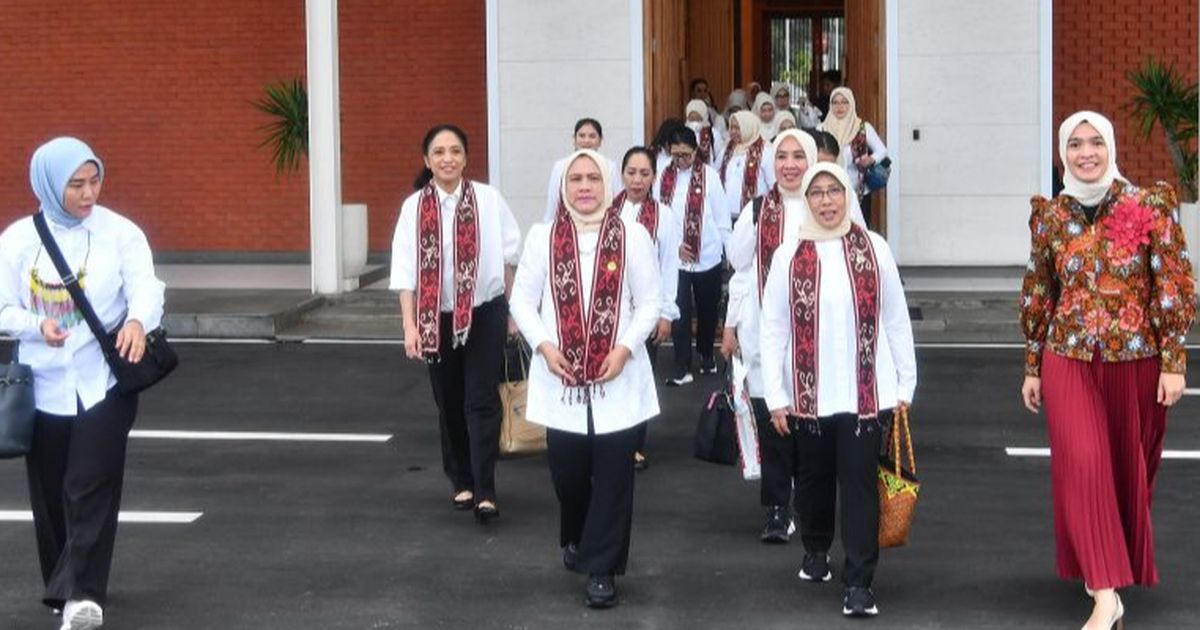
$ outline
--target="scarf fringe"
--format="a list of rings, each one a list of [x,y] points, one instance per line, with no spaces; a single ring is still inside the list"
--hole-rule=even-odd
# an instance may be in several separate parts
[[[587,404],[591,404],[594,400],[604,398],[606,395],[604,384],[599,382],[594,382],[580,386],[564,386],[560,402],[566,405]]]

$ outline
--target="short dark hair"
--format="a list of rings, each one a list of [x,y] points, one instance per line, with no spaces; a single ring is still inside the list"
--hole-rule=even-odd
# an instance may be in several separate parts
[[[656,157],[653,151],[644,146],[632,146],[624,155],[621,165],[621,170],[624,171],[632,157],[639,154],[644,155],[648,160],[650,164],[652,172],[657,172],[657,168]]]
[[[686,128],[683,120],[676,117],[672,117],[664,120],[660,125],[655,135],[654,140],[650,147],[653,151],[658,152],[665,150],[669,150],[670,139],[675,130],[679,128]]]
[[[578,120],[575,124],[574,129],[574,133],[578,133],[584,126],[589,125],[595,129],[598,137],[603,138],[603,133],[601,124],[597,119],[586,117]]]
[[[809,130],[809,134],[813,137],[818,151],[824,151],[832,155],[838,155],[840,151],[840,147],[838,141],[831,133],[824,131],[819,131],[815,130]]]
[[[668,141],[668,147],[678,144],[684,144],[689,146],[694,150],[698,148],[698,144],[696,134],[689,128],[685,127],[674,129]]]
[[[428,155],[430,146],[437,135],[443,132],[448,131],[454,134],[458,138],[462,145],[464,154],[468,153],[468,141],[467,134],[459,127],[453,124],[443,123],[431,127],[426,133],[422,142],[422,155]],[[433,172],[427,167],[423,167],[414,181],[414,189],[419,190],[427,186],[433,178]]]
[[[842,83],[842,75],[839,69],[831,69],[822,72],[820,76],[822,80],[828,80],[839,85]]]
[[[689,95],[695,90],[697,85],[701,83],[708,85],[708,81],[702,77],[697,77],[692,80],[689,85]]]

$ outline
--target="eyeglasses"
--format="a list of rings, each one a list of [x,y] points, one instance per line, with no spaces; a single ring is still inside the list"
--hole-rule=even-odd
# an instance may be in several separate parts
[[[680,160],[686,160],[691,158],[696,154],[693,152],[673,152],[670,154],[673,159]]]
[[[827,197],[832,200],[837,200],[842,198],[846,190],[841,187],[832,187],[824,190],[818,189],[812,189],[807,192],[806,196],[810,203],[816,203],[821,201]]]

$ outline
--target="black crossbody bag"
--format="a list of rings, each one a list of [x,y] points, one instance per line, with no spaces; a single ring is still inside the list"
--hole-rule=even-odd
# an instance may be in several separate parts
[[[158,328],[146,334],[146,346],[144,355],[138,363],[132,363],[121,357],[116,347],[116,332],[108,332],[99,319],[80,285],[79,281],[66,262],[49,229],[43,214],[38,212],[33,218],[39,236],[66,288],[100,346],[103,354],[117,381],[117,387],[120,392],[127,395],[136,394],[154,385],[171,373],[178,365],[178,356],[168,343],[165,330]]]

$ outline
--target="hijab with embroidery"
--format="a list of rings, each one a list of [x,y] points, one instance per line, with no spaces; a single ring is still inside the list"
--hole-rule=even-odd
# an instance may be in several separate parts
[[[851,143],[857,135],[863,123],[862,119],[857,115],[855,98],[852,91],[846,87],[837,87],[830,95],[830,110],[823,123],[823,130],[832,134],[838,142],[841,156],[852,150]],[[844,117],[838,118],[834,113],[833,99],[840,95],[848,101],[848,110]]]
[[[752,110],[755,116],[759,117],[761,126],[760,131],[763,138],[769,142],[777,135],[779,122],[778,111],[775,107],[775,103],[773,98],[769,93],[761,92],[755,98]],[[766,104],[770,104],[772,108],[776,110],[774,115],[770,121],[762,121],[761,116],[761,108]]]
[[[857,197],[853,192],[848,175],[841,166],[833,163],[821,162],[810,165],[801,183],[801,192],[803,196],[804,211],[801,215],[799,238],[816,241],[832,240],[844,237],[850,230],[851,223],[853,222],[865,227],[865,223]],[[846,206],[846,210],[839,224],[830,229],[820,224],[807,200],[807,194],[815,179],[822,174],[832,175],[844,190],[842,198]]]
[[[88,145],[74,137],[58,137],[40,146],[33,154],[30,166],[30,178],[33,191],[40,203],[40,209],[50,221],[65,227],[74,227],[80,225],[83,220],[70,214],[63,204],[66,187],[73,174],[86,162],[96,163],[98,175],[103,182],[104,170],[103,164]]]
[[[1095,206],[1102,201],[1116,179],[1128,183],[1127,179],[1120,173],[1116,163],[1116,148],[1114,131],[1112,124],[1105,116],[1093,111],[1080,111],[1068,117],[1060,126],[1058,140],[1059,155],[1064,168],[1063,179],[1064,188],[1062,193],[1075,198],[1083,206]],[[1067,147],[1070,137],[1077,127],[1085,122],[1093,126],[1102,137],[1108,152],[1108,160],[1104,174],[1097,181],[1089,183],[1081,181],[1072,173],[1067,160]]]
[[[605,210],[611,206],[613,197],[610,176],[612,170],[606,157],[593,150],[587,149],[580,149],[571,154],[568,158],[563,172],[563,176],[560,186],[560,197],[563,205],[579,232],[590,232],[598,230],[606,214]],[[573,164],[580,158],[589,158],[595,163],[600,172],[602,180],[602,187],[600,204],[597,210],[590,214],[582,214],[568,202],[567,189],[568,175]]]

